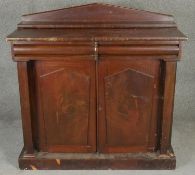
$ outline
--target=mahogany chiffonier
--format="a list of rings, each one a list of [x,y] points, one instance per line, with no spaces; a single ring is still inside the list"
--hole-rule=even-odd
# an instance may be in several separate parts
[[[95,3],[86,5],[26,15],[22,16],[22,22],[18,24],[18,29],[7,37],[11,44],[13,60],[17,62],[21,107],[24,147],[19,157],[19,168],[24,169],[174,169],[176,165],[176,159],[171,144],[171,133],[177,61],[181,59],[181,42],[187,39],[177,28],[173,16],[104,4]]]

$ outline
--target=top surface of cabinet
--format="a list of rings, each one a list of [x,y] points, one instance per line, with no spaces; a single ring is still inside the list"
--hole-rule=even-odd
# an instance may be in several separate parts
[[[105,4],[95,3],[81,6],[73,7],[50,11],[26,15],[22,16],[22,22],[18,24],[18,29],[13,33],[7,37],[7,41],[63,41],[72,40],[86,41],[128,40],[185,40],[186,36],[181,33],[177,28],[173,18],[171,15],[168,15],[150,12],[134,9]]]

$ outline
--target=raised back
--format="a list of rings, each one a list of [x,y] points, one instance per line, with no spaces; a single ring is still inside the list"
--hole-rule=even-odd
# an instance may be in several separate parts
[[[25,15],[22,18],[22,22],[17,26],[24,28],[34,28],[32,27],[41,28],[83,28],[94,27],[111,28],[145,27],[176,27],[172,16],[163,14],[155,13],[134,9],[117,6],[99,3],[91,4],[73,7],[56,10],[37,13]]]

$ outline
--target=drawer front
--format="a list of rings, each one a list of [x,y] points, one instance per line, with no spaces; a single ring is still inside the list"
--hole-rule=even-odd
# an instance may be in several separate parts
[[[100,46],[99,49],[99,54],[106,55],[142,55],[176,55],[176,57],[179,53],[179,49],[178,45],[171,45],[173,46],[167,45],[162,46],[160,45],[146,45],[142,46],[138,45],[109,45],[105,46]]]
[[[46,60],[46,61],[55,60],[72,60],[70,59],[77,60],[91,60],[94,58],[86,56],[93,55],[94,55],[94,43],[90,42],[37,42],[20,42],[18,43],[14,43],[12,46],[12,53],[14,61],[22,61],[37,60],[41,61]]]

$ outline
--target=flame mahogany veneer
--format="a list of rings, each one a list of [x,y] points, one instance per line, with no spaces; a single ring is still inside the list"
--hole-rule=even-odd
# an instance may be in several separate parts
[[[176,72],[176,64],[181,58],[181,42],[187,39],[177,28],[172,16],[105,4],[94,3],[86,5],[38,13],[22,16],[22,22],[18,24],[18,29],[7,37],[11,44],[13,61],[17,61],[24,143],[24,147],[19,158],[19,168],[24,169],[144,169],[175,169],[176,161],[171,145],[171,134]]]

